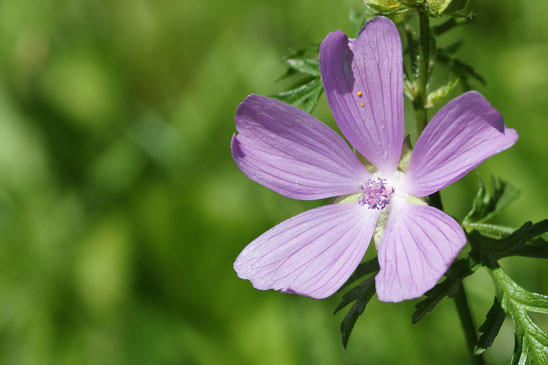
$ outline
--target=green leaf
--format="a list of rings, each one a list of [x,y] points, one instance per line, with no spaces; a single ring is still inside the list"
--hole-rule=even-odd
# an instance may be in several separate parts
[[[359,316],[363,313],[368,302],[375,293],[375,275],[371,275],[363,281],[344,294],[340,303],[335,309],[333,313],[335,314],[348,305],[353,302],[354,303],[346,315],[341,324],[342,344],[346,348],[349,337]],[[379,266],[377,257],[361,263],[344,285],[343,288],[360,278],[367,275],[374,274],[379,271]]]
[[[465,228],[469,230],[476,230],[481,233],[489,237],[494,238],[501,238],[512,234],[515,230],[514,228],[506,226],[484,223],[476,223],[466,223]]]
[[[319,64],[317,60],[310,59],[288,58],[286,61],[290,68],[302,73],[305,74],[316,77],[320,77]]]
[[[474,21],[475,17],[471,14],[469,16],[459,17],[452,17],[443,23],[432,27],[432,31],[435,36],[441,35],[461,25],[465,25],[470,23]]]
[[[442,52],[448,53],[449,54],[453,54],[457,52],[462,46],[464,44],[463,40],[459,40],[443,48],[442,47]]]
[[[436,305],[444,298],[447,296],[451,297],[455,295],[462,279],[473,273],[473,264],[470,260],[460,259],[454,262],[446,274],[446,278],[440,283],[426,293],[425,294],[426,298],[418,302],[415,306],[415,310],[412,316],[412,323],[415,324],[423,318],[425,314],[433,310]]]
[[[512,360],[512,364],[546,364],[548,361],[546,350],[548,349],[548,335],[533,322],[527,313],[541,306],[548,310],[548,297],[538,294],[529,292],[521,287],[516,283],[499,267],[489,271],[497,290],[497,298],[501,304],[502,308],[506,314],[510,315],[514,324],[515,334],[515,339],[514,354]]]
[[[472,247],[470,254],[474,259],[491,268],[497,267],[497,261],[502,258],[512,256],[517,256],[543,258],[548,258],[548,242],[543,239],[542,235],[548,231],[548,219],[535,223],[528,222],[508,236],[497,239],[483,235],[477,231],[473,231],[467,234],[470,243]]]
[[[471,89],[469,82],[470,77],[475,79],[485,86],[486,82],[485,79],[480,75],[469,65],[459,60],[454,56],[441,50],[436,54],[436,60],[447,67],[460,79],[463,86],[466,91]]]
[[[313,44],[308,47],[290,51],[290,54],[283,58],[288,67],[285,72],[277,80],[281,80],[293,77],[297,80],[289,89],[270,96],[279,100],[298,107],[310,113],[316,106],[323,91],[318,59],[319,44]]]
[[[495,298],[493,305],[487,314],[485,322],[480,326],[479,330],[482,334],[479,339],[475,347],[474,354],[477,355],[481,355],[487,348],[491,346],[499,331],[504,321],[506,315],[498,299],[499,298]]]
[[[272,97],[292,105],[300,108],[309,113],[315,108],[323,91],[321,79],[319,78],[314,78],[303,84],[293,89],[272,95]]]
[[[473,201],[472,209],[464,218],[463,223],[465,226],[469,223],[474,222],[480,223],[490,220],[506,207],[519,196],[519,191],[512,186],[501,179],[491,176],[490,185],[489,189],[486,188],[485,184],[481,178],[479,178],[479,189]]]
[[[350,335],[358,318],[364,311],[367,304],[375,293],[375,280],[374,276],[371,276],[345,294],[344,294],[341,302],[334,311],[335,314],[350,303],[355,302],[347,313],[341,324],[340,330],[341,330],[343,346],[346,348]]]
[[[427,108],[432,108],[438,103],[448,96],[451,91],[458,85],[460,79],[456,79],[449,82],[445,85],[433,91],[428,94],[427,99],[425,106]]]

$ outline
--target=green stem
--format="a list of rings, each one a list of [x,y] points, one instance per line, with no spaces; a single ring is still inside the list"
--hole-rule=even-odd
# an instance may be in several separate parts
[[[471,356],[474,364],[479,365],[485,364],[483,357],[481,355],[477,356],[474,356],[474,349],[477,342],[477,334],[473,319],[468,304],[467,298],[461,281],[459,285],[457,293],[454,298],[456,306],[464,333],[465,333],[468,349]]]
[[[427,91],[430,49],[430,28],[428,15],[421,9],[419,9],[419,21],[420,35],[418,55],[418,72],[416,82],[417,87],[416,92],[416,97],[413,104],[415,112],[418,135],[423,131],[428,121],[427,111],[425,107],[427,99]],[[477,340],[477,332],[471,314],[464,289],[461,282],[454,298],[455,303],[466,338],[468,347],[473,363],[478,365],[485,364],[484,360],[482,356],[474,356],[474,350]],[[429,196],[429,204],[443,211],[443,206],[440,194],[437,192]]]
[[[419,136],[427,123],[427,111],[425,106],[427,99],[427,89],[429,58],[429,30],[430,32],[429,23],[429,16],[424,12],[419,9],[419,22],[420,34],[419,49],[417,82],[416,97],[414,103],[417,130]]]

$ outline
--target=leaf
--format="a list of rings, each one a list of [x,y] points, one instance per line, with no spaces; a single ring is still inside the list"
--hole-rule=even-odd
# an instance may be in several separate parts
[[[491,346],[499,331],[504,321],[506,315],[498,299],[499,298],[495,298],[493,305],[487,314],[485,322],[480,326],[479,330],[482,334],[479,339],[475,347],[474,354],[477,356],[482,354],[487,348]]]
[[[315,108],[323,91],[321,79],[319,78],[314,78],[303,84],[293,89],[272,95],[275,98],[279,100],[295,106],[300,107],[305,111],[309,113]]]
[[[473,263],[471,261],[464,259],[459,259],[453,263],[446,274],[446,278],[429,291],[425,293],[426,298],[418,302],[415,306],[415,310],[412,316],[412,323],[415,324],[423,318],[425,314],[433,310],[436,305],[444,298],[447,296],[451,297],[454,296],[462,279],[473,273],[472,267]]]
[[[318,58],[319,44],[313,44],[307,47],[290,51],[289,55],[285,56],[283,60],[288,66],[285,72],[278,79],[277,81],[294,77],[297,81],[288,89],[270,96],[279,100],[298,107],[310,113],[316,106],[323,91],[323,86],[321,80]]]
[[[343,296],[341,301],[332,314],[335,314],[348,305],[353,302],[355,302],[347,313],[341,324],[342,344],[346,348],[349,337],[358,318],[363,313],[368,302],[375,293],[375,275],[371,275],[346,293]],[[370,274],[374,274],[379,271],[379,266],[377,257],[364,262],[359,265],[352,275],[343,286],[342,289],[356,280],[362,277]]]
[[[544,364],[548,363],[546,349],[548,349],[548,335],[537,326],[531,319],[528,314],[532,307],[540,303],[536,300],[540,297],[544,297],[541,304],[544,305],[548,304],[548,298],[539,294],[529,292],[521,287],[516,283],[499,267],[489,271],[497,289],[497,298],[500,302],[502,308],[506,314],[510,315],[514,324],[515,334],[515,343],[512,364]],[[533,302],[529,302],[529,298],[536,298]]]
[[[473,231],[467,234],[470,243],[472,247],[470,254],[474,259],[489,267],[494,268],[498,266],[497,261],[502,258],[512,256],[532,257],[541,258],[548,258],[548,242],[543,239],[542,235],[548,231],[548,219],[535,223],[528,222],[508,236],[497,239],[482,235],[477,231]]]
[[[480,223],[490,220],[506,207],[519,196],[520,192],[511,185],[502,180],[502,179],[491,176],[490,185],[490,189],[487,189],[483,180],[479,177],[479,189],[473,201],[472,209],[464,218],[463,223],[466,227],[466,223],[475,222]]]
[[[445,85],[428,94],[427,99],[425,106],[427,108],[432,108],[438,103],[448,96],[451,91],[458,85],[460,79],[456,79],[449,82]]]
[[[515,229],[511,227],[500,225],[491,224],[485,223],[467,223],[465,227],[470,230],[476,230],[481,233],[489,237],[494,238],[501,238],[509,235],[513,233]]]
[[[471,14],[470,15],[461,17],[452,17],[443,23],[432,27],[432,31],[435,36],[441,35],[453,29],[458,26],[468,24],[474,21],[475,17]]]
[[[286,61],[290,67],[296,71],[312,76],[316,77],[320,77],[319,65],[318,60],[293,58],[286,59]]]
[[[340,330],[341,330],[343,346],[346,348],[350,335],[358,318],[364,311],[367,304],[375,293],[375,280],[374,276],[371,276],[355,287],[344,295],[342,300],[335,310],[334,314],[349,304],[355,302],[347,313],[341,324]]]
[[[440,50],[436,56],[436,60],[447,67],[460,79],[463,86],[466,91],[471,89],[470,85],[468,81],[470,77],[474,78],[482,84],[485,85],[486,83],[485,79],[480,75],[469,65],[459,60],[454,56]]]
[[[459,40],[441,49],[443,53],[444,52],[449,54],[453,54],[455,53],[461,48],[464,43],[463,40]]]

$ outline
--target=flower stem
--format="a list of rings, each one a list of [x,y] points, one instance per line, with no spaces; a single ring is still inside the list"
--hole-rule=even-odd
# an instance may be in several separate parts
[[[467,298],[461,281],[459,285],[458,290],[454,298],[456,307],[458,312],[462,327],[465,334],[469,352],[472,357],[473,363],[477,365],[481,365],[485,364],[483,357],[480,355],[474,357],[474,349],[477,342],[477,334],[473,319],[468,304]]]
[[[419,9],[419,25],[420,31],[419,50],[418,61],[417,82],[416,97],[414,101],[414,106],[416,118],[416,125],[419,136],[427,123],[427,111],[425,106],[427,99],[427,88],[429,61],[429,44],[430,46],[429,38],[429,16],[423,11]]]
[[[427,89],[429,74],[430,40],[430,31],[429,18],[426,12],[418,8],[420,36],[418,54],[418,67],[416,81],[416,96],[413,103],[414,111],[415,109],[416,124],[418,135],[422,132],[428,122],[428,118],[426,106],[427,98]],[[477,333],[463,286],[461,281],[454,299],[456,307],[466,338],[468,349],[474,364],[479,365],[485,364],[484,360],[482,356],[474,356],[474,348],[477,342]],[[437,192],[428,196],[430,205],[443,211],[443,206],[440,193]]]

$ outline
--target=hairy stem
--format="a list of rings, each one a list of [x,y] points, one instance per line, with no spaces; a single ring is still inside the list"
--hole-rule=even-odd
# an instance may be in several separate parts
[[[416,97],[414,103],[417,130],[419,135],[425,127],[427,123],[427,111],[425,106],[427,99],[427,89],[429,61],[429,39],[430,35],[429,18],[425,12],[419,10],[419,22],[420,34],[418,59],[417,82]]]

